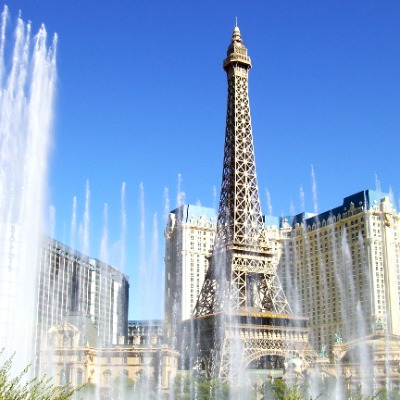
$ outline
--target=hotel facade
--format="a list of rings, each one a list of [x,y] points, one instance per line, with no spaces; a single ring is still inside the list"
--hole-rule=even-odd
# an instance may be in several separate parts
[[[316,350],[331,355],[335,342],[346,342],[371,335],[378,323],[389,334],[400,335],[400,217],[387,194],[370,190],[366,190],[344,198],[342,205],[317,215],[306,213],[284,217],[264,217],[266,236],[273,244],[281,283],[294,314],[309,318],[310,342]],[[171,212],[165,232],[165,262],[166,268],[165,313],[166,337],[171,339],[173,328],[179,322],[190,318],[208,266],[208,258],[213,245],[215,226],[214,211],[210,208],[185,205]]]
[[[166,343],[176,345],[176,331],[181,321],[190,319],[202,286],[209,264],[209,257],[214,242],[216,215],[213,209],[196,205],[183,205],[170,212],[165,232],[165,311],[164,318]]]
[[[375,191],[365,190],[345,198],[341,206],[317,215],[300,214],[293,217],[280,218],[278,225],[268,224],[267,231],[278,230],[281,252],[279,268],[282,283],[289,301],[298,313],[310,318],[311,342],[316,349],[326,348],[329,354],[337,340],[347,342],[373,333],[375,325],[379,324],[388,333],[400,336],[400,217],[388,195]]]

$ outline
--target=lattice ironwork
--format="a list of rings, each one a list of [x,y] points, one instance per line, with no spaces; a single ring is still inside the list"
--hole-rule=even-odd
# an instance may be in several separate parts
[[[271,311],[290,314],[291,310],[284,294],[277,275],[272,247],[266,241],[258,189],[248,91],[248,71],[252,66],[240,34],[239,27],[235,27],[224,65],[228,81],[228,97],[222,181],[217,227],[216,240],[209,270],[194,313],[196,317],[223,311],[241,311],[256,307],[261,311]]]
[[[216,237],[208,271],[193,315],[197,330],[200,336],[199,355],[210,376],[218,376],[225,378],[229,373],[233,364],[238,365],[236,358],[240,356],[240,366],[246,366],[255,356],[272,354],[285,355],[290,350],[304,360],[316,355],[306,341],[298,341],[288,334],[289,328],[279,327],[279,337],[287,339],[277,339],[269,335],[272,328],[268,324],[268,319],[257,321],[265,326],[257,327],[262,334],[248,339],[246,332],[252,331],[253,326],[244,325],[235,316],[252,313],[270,313],[290,317],[292,313],[276,272],[277,267],[275,250],[266,239],[259,196],[251,122],[248,89],[248,72],[251,67],[251,61],[241,37],[239,29],[236,25],[223,67],[227,74],[228,92],[223,168]],[[219,322],[212,327],[203,321],[211,320],[216,315],[234,316],[236,323],[235,334],[242,350],[237,353],[230,351],[232,339],[229,319],[219,318]],[[301,327],[302,335],[308,336],[308,329]],[[204,340],[204,335],[211,335],[212,339]]]

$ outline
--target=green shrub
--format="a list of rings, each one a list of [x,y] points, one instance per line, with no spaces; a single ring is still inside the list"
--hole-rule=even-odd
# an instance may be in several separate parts
[[[14,377],[11,376],[11,369],[13,356],[12,356],[0,365],[0,400],[63,400],[71,398],[74,393],[80,389],[71,388],[67,386],[59,387],[55,387],[51,382],[51,378],[45,377],[40,379],[36,378],[29,380],[28,373],[30,366],[28,366],[18,375]],[[1,350],[0,356],[4,353]]]

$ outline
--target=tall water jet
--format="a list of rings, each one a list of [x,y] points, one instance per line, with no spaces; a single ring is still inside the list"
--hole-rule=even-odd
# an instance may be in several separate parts
[[[170,202],[169,195],[169,191],[167,187],[164,188],[163,196],[164,202],[163,221],[164,226],[167,224],[168,220],[169,213],[170,209]]]
[[[103,262],[107,263],[109,262],[108,249],[109,244],[108,241],[108,206],[106,202],[104,205],[103,215],[104,221],[103,231],[100,248],[100,258]]]
[[[155,214],[150,225],[147,222],[147,213],[145,201],[145,190],[142,182],[139,187],[139,213],[140,211],[139,241],[140,251],[139,249],[138,283],[137,288],[134,292],[135,299],[134,303],[136,303],[135,312],[139,315],[139,319],[143,319],[147,315],[155,315],[155,298],[154,293],[160,293],[160,289],[156,286],[159,271],[158,258],[159,239],[158,236],[158,224],[157,215]],[[164,190],[164,196],[167,194]]]
[[[55,237],[55,229],[56,213],[56,209],[54,205],[51,205],[49,211],[49,233],[50,237]]]
[[[126,186],[125,182],[122,183],[121,194],[121,224],[120,247],[120,268],[123,272],[125,270],[126,256],[126,246],[127,224],[126,201]]]
[[[145,207],[144,190],[144,186],[142,182],[139,187],[140,195],[139,201],[140,213],[140,233],[139,237],[140,245],[140,274],[139,279],[141,282],[144,281],[146,270],[146,264],[145,260],[146,256],[146,235],[145,212]]]
[[[89,235],[90,213],[90,188],[89,181],[88,179],[86,183],[85,200],[85,208],[83,220],[82,239],[82,250],[84,254],[89,254]]]
[[[318,214],[318,202],[317,189],[317,185],[315,173],[313,165],[312,164],[311,168],[312,188],[313,196],[314,214]]]
[[[272,216],[272,205],[270,193],[267,187],[266,190],[267,202],[268,216]]]
[[[377,174],[375,174],[375,189],[377,192],[381,192],[381,184],[379,178]]]
[[[77,220],[76,222],[77,216],[77,199],[75,195],[73,199],[72,214],[71,222],[70,237],[70,244],[71,248],[75,248],[76,235],[77,227]]]
[[[0,64],[0,208],[0,222],[2,227],[0,237],[0,340],[8,355],[15,352],[14,367],[17,372],[33,361],[33,354],[35,346],[35,328],[37,285],[39,245],[44,228],[44,221],[48,165],[53,117],[53,107],[56,78],[56,35],[51,46],[47,47],[47,34],[43,24],[35,36],[31,38],[31,23],[25,24],[21,17],[17,17],[12,50],[7,47],[7,22],[9,18],[8,8],[4,7],[1,23]]]
[[[217,200],[218,202],[217,195],[217,190],[215,184],[213,187],[213,209],[216,213],[217,207],[217,203],[218,205]]]
[[[176,202],[176,206],[177,208],[184,204],[185,200],[185,191],[184,193],[181,189],[182,183],[182,178],[181,174],[178,174],[178,185]]]
[[[302,186],[300,186],[299,194],[301,207],[301,212],[304,212],[305,210],[305,196],[304,191]]]

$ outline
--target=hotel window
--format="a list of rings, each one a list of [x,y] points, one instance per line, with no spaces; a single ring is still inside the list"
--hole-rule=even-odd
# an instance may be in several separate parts
[[[69,369],[67,368],[60,370],[60,385],[67,385],[65,384],[69,383]]]
[[[78,369],[77,372],[76,383],[77,385],[81,385],[83,382],[83,371],[82,369]]]
[[[111,377],[112,375],[110,370],[107,370],[103,373],[105,381],[108,385],[111,381]]]

